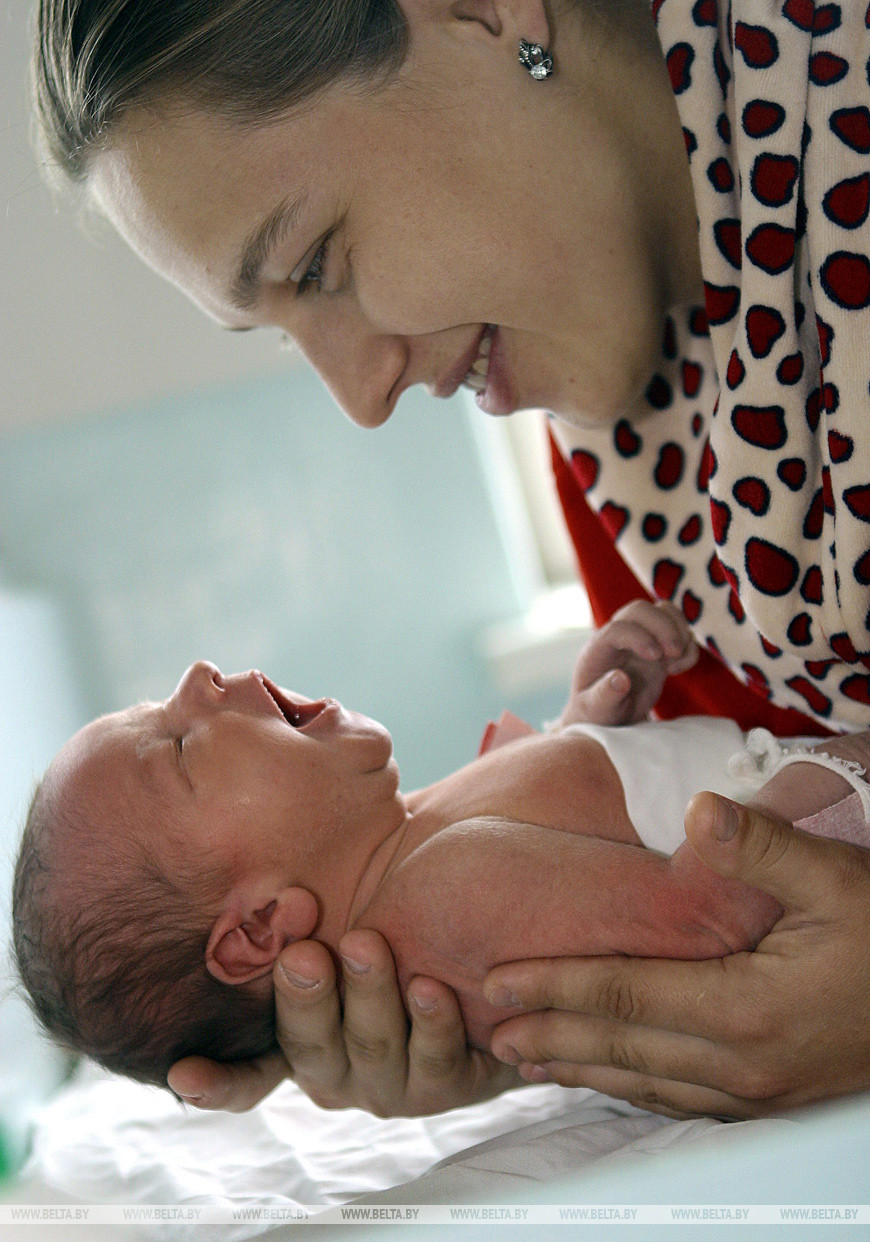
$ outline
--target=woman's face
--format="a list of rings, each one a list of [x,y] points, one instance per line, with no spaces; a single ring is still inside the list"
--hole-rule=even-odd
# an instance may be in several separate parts
[[[238,126],[200,108],[139,109],[126,120],[109,149],[95,158],[91,184],[101,205],[135,250],[229,330],[274,326],[297,342],[351,418],[369,428],[385,422],[405,388],[422,382],[437,396],[448,397],[468,378],[482,408],[495,415],[542,405],[572,420],[618,418],[648,381],[661,345],[664,312],[684,294],[685,218],[695,225],[682,140],[663,66],[648,57],[621,83],[601,48],[595,58],[566,29],[555,47],[557,74],[545,83],[532,81],[517,63],[516,40],[504,26],[498,38],[476,20],[411,26],[411,51],[404,67],[389,85],[370,92],[339,84],[280,120],[254,127]],[[648,117],[665,117],[654,134]]]

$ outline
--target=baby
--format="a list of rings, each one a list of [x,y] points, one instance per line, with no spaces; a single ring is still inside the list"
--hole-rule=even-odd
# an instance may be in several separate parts
[[[76,734],[53,761],[33,800],[16,869],[13,910],[15,951],[34,1009],[53,1037],[116,1071],[162,1086],[174,1061],[194,1053],[225,1061],[261,1054],[274,1045],[273,963],[288,942],[313,936],[334,949],[346,930],[363,926],[383,932],[394,951],[401,988],[416,974],[439,978],[456,990],[471,1042],[486,1048],[491,1028],[510,1014],[487,1006],[479,986],[492,965],[520,958],[601,953],[703,959],[754,947],[781,913],[773,898],[705,870],[682,839],[682,816],[688,798],[703,787],[747,799],[754,783],[728,771],[726,757],[744,749],[744,739],[733,722],[705,719],[600,728],[646,716],[668,675],[694,662],[693,644],[682,617],[667,605],[632,604],[591,640],[578,661],[571,698],[557,727],[540,734],[510,716],[490,729],[484,751],[474,762],[424,790],[403,796],[389,734],[381,725],[332,701],[289,694],[257,671],[226,677],[205,661],[191,666],[170,698],[100,718]],[[812,769],[812,788],[795,794],[795,769],[784,768],[764,787],[763,805],[792,819],[838,802],[852,787],[841,773]]]

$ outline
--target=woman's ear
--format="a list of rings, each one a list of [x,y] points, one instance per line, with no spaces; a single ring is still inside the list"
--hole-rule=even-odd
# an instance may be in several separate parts
[[[451,15],[461,21],[475,21],[486,28],[492,35],[499,36],[502,32],[502,20],[498,0],[453,0],[451,7]]]
[[[232,894],[229,907],[217,917],[211,931],[205,953],[206,968],[217,980],[232,985],[244,984],[271,973],[274,963],[284,947],[296,940],[307,938],[313,931],[318,921],[317,904],[312,894],[303,888],[283,889],[263,905],[236,893]]]
[[[419,19],[453,20],[476,24],[481,30],[496,38],[507,33],[512,40],[522,38],[548,47],[550,41],[550,32],[545,0],[400,0],[404,14],[412,28]]]

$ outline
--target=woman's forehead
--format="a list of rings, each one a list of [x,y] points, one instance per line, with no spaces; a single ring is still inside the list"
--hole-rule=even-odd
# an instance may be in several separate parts
[[[97,205],[133,249],[154,269],[184,290],[210,314],[223,319],[232,308],[229,293],[252,237],[281,209],[304,198],[312,178],[318,175],[313,153],[320,145],[306,133],[305,118],[291,118],[260,127],[240,127],[204,111],[190,109],[156,117],[150,112],[131,117],[120,127],[111,144],[94,158],[90,186]],[[290,214],[291,226],[298,215],[298,209]]]

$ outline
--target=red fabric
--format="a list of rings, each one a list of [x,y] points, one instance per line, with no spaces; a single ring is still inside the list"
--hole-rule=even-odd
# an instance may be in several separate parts
[[[663,719],[695,714],[731,717],[744,730],[763,726],[776,736],[831,736],[832,732],[817,721],[795,710],[778,707],[741,682],[706,649],[702,648],[695,668],[668,680],[654,714]],[[580,484],[550,437],[553,467],[562,508],[577,557],[580,574],[588,594],[595,624],[600,627],[621,607],[636,598],[653,598],[638,581],[618,552],[611,538],[587,502]]]

